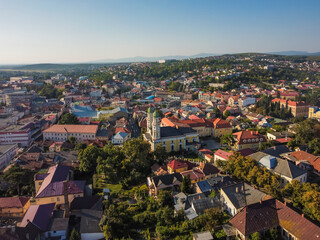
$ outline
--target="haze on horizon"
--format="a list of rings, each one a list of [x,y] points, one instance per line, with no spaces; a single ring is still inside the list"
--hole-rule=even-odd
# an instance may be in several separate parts
[[[281,0],[258,1],[254,0],[174,0],[151,1],[147,0],[67,0],[46,1],[42,0],[0,0],[0,64],[56,63],[83,62],[139,56],[148,57],[153,57],[175,55],[192,55],[200,53],[210,53],[219,54],[243,52],[264,52],[285,51],[289,50],[315,52],[320,51],[319,45],[320,39],[320,0]]]

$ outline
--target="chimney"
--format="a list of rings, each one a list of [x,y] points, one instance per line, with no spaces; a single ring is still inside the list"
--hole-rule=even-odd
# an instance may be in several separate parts
[[[239,190],[239,187],[236,187],[236,191],[238,194]]]
[[[244,185],[242,185],[241,190],[244,191]]]
[[[260,200],[260,204],[262,204],[262,200]]]
[[[302,217],[304,218],[304,213],[302,213]]]
[[[252,136],[254,133],[254,131],[251,131]]]
[[[276,146],[273,146],[273,150],[276,150]]]
[[[66,218],[69,217],[69,208],[68,193],[68,188],[67,183],[68,181],[66,180],[64,181],[63,182],[64,192],[65,208],[65,216]]]
[[[286,207],[287,204],[285,200],[284,204]]]
[[[224,177],[222,175],[221,182],[225,181],[224,180]]]

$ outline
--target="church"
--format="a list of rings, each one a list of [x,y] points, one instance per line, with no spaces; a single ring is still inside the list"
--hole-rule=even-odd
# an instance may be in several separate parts
[[[161,119],[159,110],[154,111],[151,107],[147,111],[147,130],[143,138],[151,144],[151,149],[155,150],[157,145],[163,146],[167,152],[179,151],[184,150],[195,150],[199,142],[199,135],[196,130],[188,127],[161,127],[160,123]]]

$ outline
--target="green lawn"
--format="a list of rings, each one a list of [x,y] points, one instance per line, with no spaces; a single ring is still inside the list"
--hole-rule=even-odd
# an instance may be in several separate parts
[[[98,175],[94,175],[94,189],[98,191],[102,191],[105,187],[106,188],[110,189],[112,193],[118,193],[122,188],[121,184],[108,184],[104,178]]]

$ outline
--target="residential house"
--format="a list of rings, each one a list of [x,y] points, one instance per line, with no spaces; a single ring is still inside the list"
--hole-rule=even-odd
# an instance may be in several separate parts
[[[114,144],[119,145],[123,145],[125,141],[126,142],[129,138],[129,134],[125,132],[121,132],[121,131],[117,133],[111,138],[111,143]]]
[[[18,151],[18,144],[9,144],[7,145],[0,145],[0,170],[1,170],[7,167],[13,159],[17,153]]]
[[[172,160],[168,165],[167,163],[167,167],[168,173],[180,173],[188,170],[188,164],[186,162],[178,160]]]
[[[269,170],[269,171],[278,175],[281,177],[282,183],[284,185],[291,182],[291,181],[296,180],[300,182],[301,183],[303,183],[307,181],[307,171],[304,170],[300,168],[291,162],[287,160],[275,157],[262,152],[257,152],[247,156],[257,161],[261,165]]]
[[[306,163],[310,164],[313,168],[314,172],[320,175],[320,157],[306,152],[304,151],[294,151],[296,152],[291,152],[281,155],[285,158],[293,162],[297,165],[298,165],[303,162]]]
[[[229,221],[236,230],[236,236],[242,240],[250,239],[250,235],[256,232],[258,232],[265,236],[266,231],[273,229],[278,229],[281,239],[304,240],[306,239],[311,240],[316,240],[320,238],[320,228],[315,224],[289,207],[285,204],[275,199],[269,199],[269,200],[258,202],[253,204],[249,204],[245,207]]]
[[[35,188],[36,190],[35,203],[38,204],[54,203],[60,206],[60,205],[65,206],[65,204],[69,204],[75,197],[79,197],[84,196],[85,188],[85,181],[78,181],[70,180],[70,167],[61,165],[56,165],[49,168],[46,173],[36,174],[34,180],[35,178]]]
[[[234,149],[239,150],[246,149],[244,148],[258,149],[261,143],[267,142],[264,136],[260,134],[256,131],[241,131],[239,132],[233,133],[233,136],[236,142],[234,146]]]
[[[0,216],[3,217],[22,217],[26,212],[30,205],[30,197],[24,197],[21,196],[17,197],[6,197],[0,198]]]
[[[182,175],[179,173],[171,173],[173,174],[169,174],[152,177],[148,177],[147,179],[147,183],[149,190],[149,194],[152,195],[157,195],[160,189],[161,190],[166,189],[170,189],[176,192],[180,190],[180,188],[182,181]]]
[[[219,149],[214,153],[214,161],[220,160],[223,161],[227,161],[229,157],[234,153],[230,152],[227,152],[223,150]]]
[[[221,188],[221,200],[224,204],[224,208],[230,215],[234,216],[243,208],[248,205],[259,202],[262,200],[265,200],[272,197],[254,188],[248,184],[242,182],[232,185]]]

